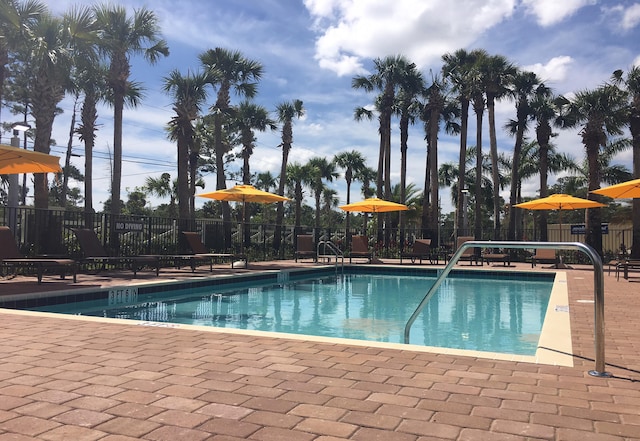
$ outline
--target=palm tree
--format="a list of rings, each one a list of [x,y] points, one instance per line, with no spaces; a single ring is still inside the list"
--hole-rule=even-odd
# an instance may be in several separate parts
[[[173,70],[163,80],[163,90],[172,97],[174,115],[168,125],[169,138],[177,143],[177,171],[178,215],[181,220],[192,219],[195,213],[191,210],[191,201],[194,195],[190,188],[195,188],[195,176],[190,176],[190,164],[195,173],[197,165],[197,155],[190,157],[190,152],[194,151],[195,128],[193,123],[199,116],[201,108],[207,97],[205,86],[207,85],[207,75],[203,73],[188,73],[184,76],[177,70]]]
[[[626,122],[627,102],[627,95],[615,85],[606,84],[593,90],[580,91],[570,100],[566,100],[561,120],[564,127],[581,127],[580,133],[586,152],[589,176],[588,190],[591,191],[600,188],[601,178],[601,171],[599,156],[601,149],[607,145],[609,137],[621,135]],[[591,246],[602,256],[601,209],[587,209],[586,224],[586,243]],[[588,199],[600,201],[600,196],[589,192]]]
[[[283,196],[286,182],[287,182],[287,164],[289,152],[293,143],[293,119],[302,117],[305,113],[302,100],[297,100],[279,103],[276,108],[278,122],[282,124],[281,138],[282,158],[281,169],[277,194]],[[276,214],[276,223],[273,247],[276,252],[281,249],[282,234],[284,215],[284,206],[283,202],[278,202]]]
[[[303,185],[308,178],[309,171],[307,166],[302,165],[298,163],[287,164],[287,175],[288,185],[293,191],[295,207],[294,215],[296,228],[300,228],[301,212],[301,208],[303,197]]]
[[[376,101],[376,107],[380,113],[379,122],[380,143],[377,182],[377,197],[389,198],[391,190],[390,177],[390,155],[391,123],[396,93],[399,87],[406,82],[408,77],[416,76],[416,65],[410,62],[402,55],[395,56],[388,56],[383,59],[377,57],[374,61],[375,73],[368,76],[355,76],[352,81],[352,88],[371,92],[375,90],[380,91],[381,95]]]
[[[323,180],[332,181],[334,177],[337,177],[338,175],[335,169],[335,163],[323,157],[314,157],[309,160],[307,164],[310,175],[311,186],[310,186],[315,198],[315,222],[314,226],[317,234],[319,234],[320,227],[321,207],[321,199],[325,186]]]
[[[239,130],[242,147],[241,156],[243,160],[242,175],[243,184],[250,184],[251,180],[250,165],[249,161],[254,149],[255,138],[254,133],[254,129],[263,132],[269,129],[274,131],[277,127],[275,121],[269,117],[269,112],[265,107],[258,105],[247,100],[239,104],[235,110],[232,124],[235,129]]]
[[[37,21],[40,15],[45,13],[47,9],[45,4],[39,1],[33,0],[28,0],[21,2],[14,0],[0,0],[0,35],[3,35],[0,39],[0,112],[4,101],[3,91],[7,74],[7,67],[10,62],[10,55],[16,51],[32,38],[31,28]]]
[[[476,69],[478,57],[484,52],[476,50],[468,52],[464,49],[460,49],[451,54],[445,54],[442,58],[444,64],[442,70],[443,78],[451,84],[453,90],[457,95],[460,111],[460,148],[458,166],[458,182],[464,182],[466,171],[467,153],[468,115],[474,82],[477,82],[478,70]],[[464,216],[463,207],[463,191],[466,187],[463,185],[457,187],[456,208],[456,219],[455,224],[457,229],[461,228]],[[456,231],[456,237],[460,234]]]
[[[480,58],[478,66],[485,95],[488,115],[491,160],[492,164],[493,194],[493,212],[494,230],[493,239],[499,239],[501,225],[500,218],[500,207],[498,157],[495,114],[495,102],[507,96],[508,91],[508,87],[516,70],[515,66],[508,61],[505,57],[498,55],[488,56]]]
[[[241,97],[250,98],[254,97],[257,92],[257,83],[263,74],[263,67],[261,63],[244,57],[239,51],[232,51],[218,47],[206,51],[199,56],[200,61],[209,75],[209,82],[213,87],[218,89],[216,102],[211,109],[214,114],[214,146],[216,162],[216,190],[226,189],[226,179],[224,165],[224,156],[227,151],[223,142],[222,124],[225,117],[231,112],[230,99],[231,88]],[[222,207],[225,244],[231,244],[231,234],[230,211],[228,202],[223,202]]]
[[[261,172],[257,174],[255,182],[255,187],[266,191],[271,191],[271,189],[277,187],[277,181],[275,177],[268,171],[264,172]]]
[[[142,55],[151,64],[155,64],[161,55],[168,56],[169,52],[166,42],[160,38],[160,30],[157,18],[154,13],[144,8],[134,10],[133,16],[128,16],[126,8],[122,6],[110,4],[103,4],[95,7],[95,15],[100,32],[99,50],[109,61],[109,72],[107,81],[112,94],[114,113],[113,166],[111,189],[111,213],[119,216],[121,209],[120,199],[122,172],[122,136],[123,110],[128,90],[131,86],[130,78],[130,58],[134,55]]]
[[[438,136],[440,129],[440,121],[444,120],[446,125],[445,131],[450,134],[459,132],[459,126],[456,121],[459,116],[459,110],[447,99],[447,83],[434,75],[432,83],[425,92],[426,101],[423,107],[421,117],[424,122],[425,131],[427,142],[427,158],[425,172],[425,196],[423,200],[422,227],[427,238],[435,239],[437,235],[439,219],[439,194],[438,171]]]
[[[633,179],[640,179],[640,67],[634,65],[627,73],[625,78],[621,70],[616,70],[613,74],[612,80],[615,85],[623,86],[629,96],[629,100],[627,118],[627,122],[630,132],[632,140],[633,162]],[[633,231],[631,251],[631,256],[635,258],[640,258],[640,199],[632,199],[632,219]]]
[[[543,84],[537,87],[535,95],[530,104],[532,118],[536,123],[536,139],[539,146],[540,194],[541,198],[548,196],[548,174],[550,166],[550,162],[551,146],[550,141],[551,137],[558,136],[552,132],[552,124],[557,126],[557,120],[560,110],[560,103],[557,97],[553,95],[552,90]],[[541,210],[538,215],[539,228],[541,241],[548,241],[548,233],[547,224],[548,214],[546,210]]]
[[[528,124],[532,116],[531,101],[534,99],[537,88],[540,84],[540,80],[535,73],[531,72],[517,71],[512,78],[510,93],[516,102],[516,120],[509,123],[508,127],[515,136],[514,152],[512,158],[511,183],[509,210],[508,240],[515,240],[516,236],[516,226],[519,224],[518,219],[520,212],[515,206],[517,202],[519,186],[521,181],[519,174],[522,149],[525,134],[528,129]]]
[[[93,32],[93,18],[89,10],[84,7],[72,10],[61,19],[46,13],[40,15],[38,21],[32,26],[33,38],[29,41],[32,46],[33,76],[30,88],[31,92],[32,112],[36,125],[34,145],[34,150],[43,153],[49,153],[52,128],[57,109],[57,104],[63,99],[70,82],[70,73],[73,63],[72,49],[80,38],[88,38]],[[34,207],[39,208],[48,208],[48,188],[46,174],[34,174]]]
[[[357,178],[366,166],[365,160],[362,154],[359,151],[353,150],[349,152],[343,152],[336,155],[333,160],[337,166],[345,170],[344,177],[347,187],[347,198],[346,202],[348,205],[351,201],[350,194],[352,181]],[[346,227],[347,249],[350,243],[350,212],[346,212]]]
[[[324,202],[325,214],[325,221],[328,226],[334,225],[333,219],[334,209],[338,207],[339,203],[339,199],[337,197],[337,191],[331,188],[325,187],[322,193],[322,198]]]
[[[177,214],[175,207],[175,203],[178,198],[178,184],[177,180],[172,180],[170,173],[162,173],[161,177],[156,178],[149,176],[146,179],[144,188],[151,194],[163,198],[168,197],[170,198],[169,207],[169,212],[170,216],[176,216]]]
[[[376,180],[378,171],[372,168],[366,166],[359,171],[356,175],[355,179],[363,183],[362,184],[361,190],[363,198],[370,198],[374,196],[375,192],[373,188],[371,188],[371,183]],[[363,215],[363,230],[366,231],[367,224],[368,218],[368,213],[364,212]]]

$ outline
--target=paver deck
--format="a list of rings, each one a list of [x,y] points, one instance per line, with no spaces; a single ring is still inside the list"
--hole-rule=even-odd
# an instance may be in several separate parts
[[[588,268],[567,270],[574,368],[401,350],[249,335],[125,324],[0,310],[0,440],[195,440],[318,441],[531,440],[640,440],[640,284],[605,274],[605,312],[606,369],[612,378],[594,378],[586,372],[594,367],[593,306],[593,277]],[[43,285],[18,278],[0,282],[0,295],[19,291],[68,289],[72,282],[46,278]],[[114,277],[92,277],[80,274],[77,287],[132,283],[124,273]],[[204,277],[208,272],[164,273],[161,278]],[[252,264],[252,269],[294,265],[292,261],[273,264]],[[139,280],[156,281],[155,276],[139,275]],[[518,269],[530,269],[530,265],[519,264]]]

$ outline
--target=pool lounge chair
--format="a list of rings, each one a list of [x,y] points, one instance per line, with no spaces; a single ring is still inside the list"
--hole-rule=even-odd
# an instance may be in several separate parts
[[[93,229],[72,228],[80,246],[83,256],[82,263],[96,265],[105,270],[106,265],[125,266],[129,267],[133,272],[135,278],[139,270],[145,267],[149,267],[155,269],[156,275],[159,275],[160,265],[160,256],[111,256],[107,253]]]
[[[368,263],[371,263],[372,259],[372,254],[369,250],[368,245],[368,241],[366,236],[361,235],[359,236],[352,236],[351,241],[351,250],[349,256],[349,262],[352,263],[352,258],[366,258]]]
[[[247,256],[243,254],[221,253],[211,253],[204,244],[201,239],[201,233],[195,232],[182,231],[182,233],[186,239],[191,252],[191,254],[173,256],[177,261],[182,260],[188,260],[191,267],[193,273],[194,272],[198,264],[204,262],[209,264],[210,271],[213,271],[213,264],[218,261],[227,259],[231,261],[231,266],[233,267],[235,261],[239,260],[244,262],[244,267],[248,267],[248,260]]]
[[[315,263],[317,260],[317,251],[314,245],[313,235],[297,235],[296,240],[295,263],[298,259],[311,258]]]
[[[406,250],[400,253],[400,264],[402,264],[403,259],[410,259],[411,263],[415,263],[417,259],[421,265],[423,259],[426,260],[428,259],[430,263],[433,263],[433,256],[431,246],[431,239],[415,239],[411,249]]]
[[[476,248],[467,248],[460,257],[459,260],[460,261],[468,260],[471,266],[475,261],[475,264],[483,264],[482,259],[480,259],[476,253]],[[476,239],[472,236],[458,236],[456,244],[456,250],[459,249],[462,244],[469,241],[473,241]],[[452,258],[455,253],[449,254],[449,260]]]
[[[555,249],[544,248],[542,249],[537,249],[535,253],[532,257],[532,269],[538,263],[550,263],[554,264],[557,268],[560,262]]]
[[[35,271],[39,285],[41,282],[45,272],[57,272],[63,280],[70,273],[73,277],[74,284],[77,279],[77,263],[74,259],[64,258],[38,257],[31,258],[23,256],[20,252],[13,233],[9,227],[0,227],[0,265],[4,275],[4,269],[10,270],[14,273],[20,268],[29,271]]]

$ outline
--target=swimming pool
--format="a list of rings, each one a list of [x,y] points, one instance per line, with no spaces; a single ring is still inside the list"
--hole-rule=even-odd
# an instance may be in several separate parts
[[[37,307],[31,310],[136,320],[157,323],[170,323],[354,339],[379,342],[402,343],[405,323],[436,278],[436,272],[409,272],[395,271],[367,273],[361,271],[341,273],[306,271],[297,276],[295,272],[250,281],[163,292],[142,292],[138,290],[111,292],[108,297],[94,300]],[[460,271],[454,274],[442,284],[411,329],[410,342],[415,345],[533,356],[538,348],[553,285],[553,276],[514,273],[505,278],[505,272]]]

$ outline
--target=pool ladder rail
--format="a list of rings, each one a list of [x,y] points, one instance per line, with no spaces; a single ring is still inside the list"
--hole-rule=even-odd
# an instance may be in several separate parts
[[[438,275],[437,279],[428,291],[411,316],[405,326],[404,335],[404,343],[409,344],[410,329],[416,319],[430,299],[458,261],[467,248],[535,249],[575,250],[587,255],[593,264],[594,286],[594,322],[595,368],[587,373],[592,376],[609,378],[611,374],[605,371],[604,305],[604,291],[603,264],[599,254],[590,246],[579,242],[538,242],[516,241],[467,241],[461,245],[445,267]]]
[[[335,266],[337,271],[338,263],[338,259],[340,259],[341,267],[344,272],[344,256],[341,250],[332,242],[323,240],[318,242],[317,246],[316,255],[318,260],[326,258],[330,264],[331,258],[335,258]],[[327,254],[328,250],[331,254]],[[322,248],[322,255],[321,252],[321,246]]]

